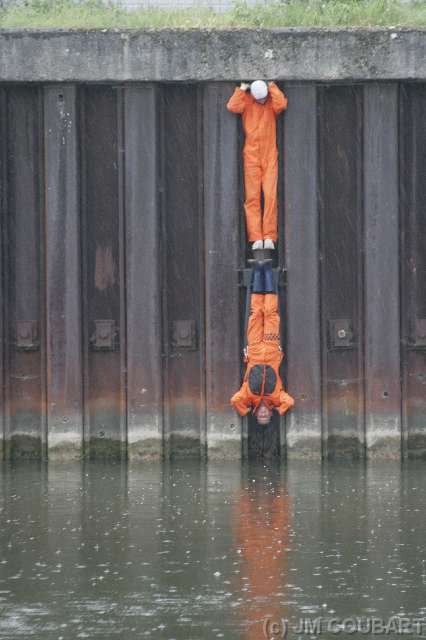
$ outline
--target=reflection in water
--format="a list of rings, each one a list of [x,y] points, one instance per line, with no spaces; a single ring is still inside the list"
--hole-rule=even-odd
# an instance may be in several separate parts
[[[0,639],[73,640],[77,638],[159,638],[167,640],[196,640],[203,639],[250,640],[263,637],[263,619],[287,618],[296,627],[300,618],[397,615],[426,618],[426,552],[424,530],[426,495],[426,475],[421,461],[402,465],[390,462],[362,464],[339,464],[291,463],[281,468],[240,465],[235,463],[209,464],[181,462],[132,466],[96,463],[61,465],[20,464],[0,466]]]
[[[242,626],[246,629],[243,636],[247,640],[253,640],[261,638],[263,634],[269,635],[271,625],[279,625],[280,617],[288,617],[288,613],[283,605],[288,580],[287,571],[287,558],[290,551],[289,533],[291,501],[277,475],[273,473],[265,475],[262,470],[256,475],[251,475],[247,484],[238,494],[233,513],[234,537],[233,543],[241,557],[242,561],[234,589],[241,594],[244,602],[239,611]]]

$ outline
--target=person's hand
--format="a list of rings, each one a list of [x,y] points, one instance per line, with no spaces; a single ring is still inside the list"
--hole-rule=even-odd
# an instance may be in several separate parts
[[[250,85],[248,83],[242,82],[241,81],[240,88],[242,91],[246,91],[248,90]]]
[[[273,81],[268,81],[268,87],[270,87],[275,84]]]

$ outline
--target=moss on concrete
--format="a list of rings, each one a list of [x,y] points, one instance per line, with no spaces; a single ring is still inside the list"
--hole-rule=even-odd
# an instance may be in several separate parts
[[[242,442],[239,440],[233,440],[227,439],[222,442],[217,441],[214,445],[209,446],[207,453],[208,460],[216,461],[221,460],[236,460],[241,459],[242,455]]]
[[[149,438],[145,439],[142,439],[134,443],[128,444],[127,452],[129,461],[143,461],[160,460],[163,456],[163,449],[162,440],[158,438]]]
[[[182,433],[171,433],[165,447],[166,453],[167,456],[172,459],[189,458],[201,458],[201,448],[199,439],[191,435],[187,436]]]
[[[408,458],[413,459],[417,459],[426,460],[426,433],[414,433],[408,435],[407,442],[407,452]]]
[[[337,434],[332,434],[327,441],[327,458],[330,460],[343,459],[358,460],[364,458],[363,446],[359,439],[355,436],[351,435]]]
[[[399,434],[398,436],[387,436],[379,438],[371,445],[366,448],[367,458],[373,460],[397,460],[401,459],[401,442]]]
[[[91,460],[105,459],[118,460],[122,459],[125,450],[121,441],[119,440],[108,438],[91,438],[88,445],[88,449],[85,453],[85,457]]]
[[[294,446],[286,448],[286,458],[289,460],[322,460],[322,452],[317,439],[305,439],[307,440],[300,441]]]
[[[53,446],[49,447],[48,452],[48,461],[59,461],[78,460],[82,458],[82,448],[80,442],[75,442],[64,440],[63,442],[59,442]]]
[[[5,442],[5,454],[7,459],[14,460],[26,459],[27,460],[37,460],[42,458],[42,450],[41,439],[40,437],[23,434],[15,434],[9,439],[11,440]]]

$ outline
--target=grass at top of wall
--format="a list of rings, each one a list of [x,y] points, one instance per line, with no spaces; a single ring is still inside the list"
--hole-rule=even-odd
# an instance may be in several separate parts
[[[230,10],[218,12],[203,6],[203,0],[199,0],[199,5],[193,8],[169,10],[153,8],[126,10],[101,0],[23,0],[18,4],[0,10],[0,27],[31,28],[79,28],[83,29],[134,28],[223,28],[231,27],[262,28],[301,26],[301,27],[398,26],[426,27],[426,0],[408,2],[399,0],[271,0],[266,4],[255,6],[249,6],[242,0],[236,0]]]

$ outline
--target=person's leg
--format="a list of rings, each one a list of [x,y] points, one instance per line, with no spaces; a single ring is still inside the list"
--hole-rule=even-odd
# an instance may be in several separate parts
[[[273,293],[278,294],[279,276],[277,270],[273,270],[271,262],[269,262],[264,264],[264,293]]]
[[[265,287],[265,275],[264,266],[259,264],[255,263],[252,268],[251,287],[251,292],[255,294],[263,294],[267,291]]]
[[[269,293],[264,295],[264,330],[263,341],[270,343],[275,343],[278,347],[280,344],[280,319],[278,303],[278,293]]]
[[[264,330],[264,294],[257,294],[253,293],[251,296],[251,307],[247,330],[247,341],[248,347],[257,344],[263,340]]]
[[[261,170],[260,165],[244,160],[245,201],[244,206],[248,241],[252,243],[259,240],[263,240],[260,202],[261,188]]]
[[[276,242],[278,237],[277,230],[278,226],[277,219],[277,194],[278,172],[278,156],[271,158],[269,162],[263,167],[262,174],[262,185],[264,200],[263,224],[262,229],[263,239],[268,238]]]

